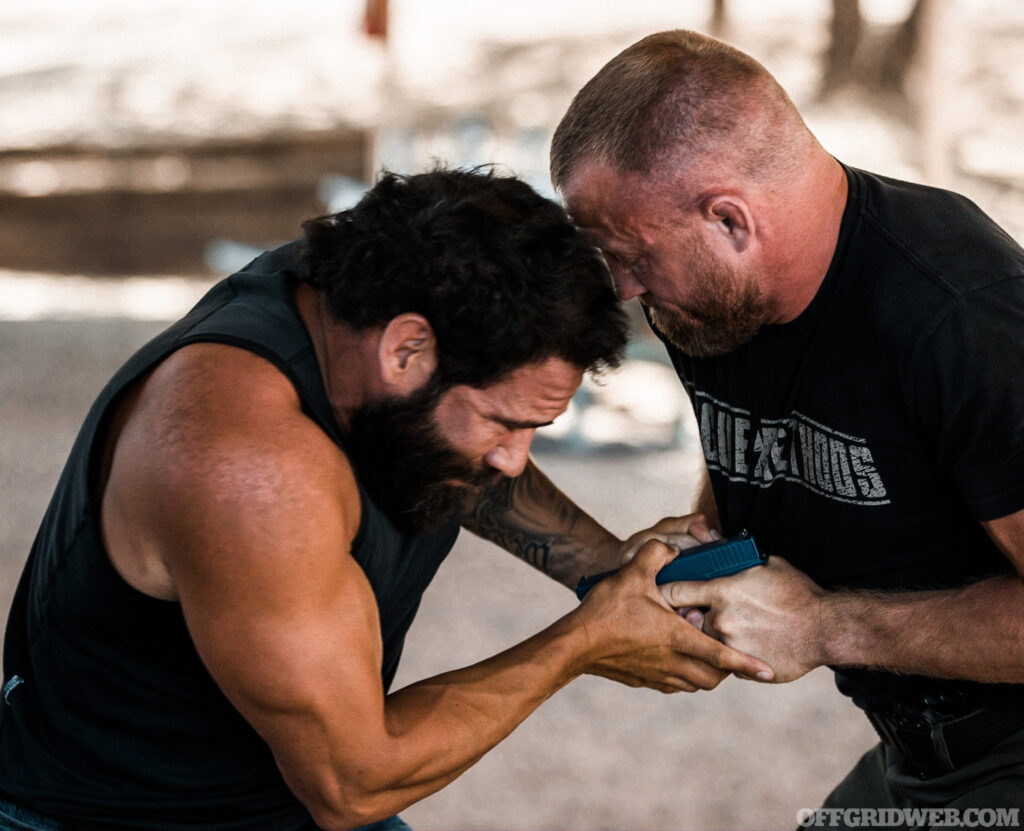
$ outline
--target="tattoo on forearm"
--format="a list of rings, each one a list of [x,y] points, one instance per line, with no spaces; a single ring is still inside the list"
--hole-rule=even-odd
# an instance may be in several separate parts
[[[523,474],[515,479],[506,479],[485,491],[463,518],[463,524],[468,530],[502,547],[556,579],[569,583],[579,576],[581,563],[587,553],[585,543],[572,536],[573,529],[585,514],[569,500],[538,470],[531,465]]]
[[[465,526],[482,537],[504,548],[542,571],[548,572],[553,541],[551,533],[540,533],[528,516],[521,514],[522,498],[517,499],[516,491],[520,483],[519,479],[506,479],[487,490],[464,521]]]

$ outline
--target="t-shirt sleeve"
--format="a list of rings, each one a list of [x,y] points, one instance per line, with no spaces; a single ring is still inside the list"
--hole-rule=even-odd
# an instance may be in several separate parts
[[[975,519],[981,521],[999,518],[1024,509],[1024,276],[994,282],[955,298],[922,343],[908,379],[918,417],[935,451],[937,468]]]

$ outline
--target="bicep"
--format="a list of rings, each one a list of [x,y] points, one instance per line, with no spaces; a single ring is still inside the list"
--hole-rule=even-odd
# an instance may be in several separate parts
[[[357,525],[359,503],[353,483],[346,482],[320,454],[315,460],[278,453],[261,454],[255,449],[242,453],[229,452],[219,463],[201,471],[166,514],[171,518],[161,530],[166,559],[192,639],[203,662],[226,697],[270,747],[289,786],[311,811],[344,786],[345,772],[356,761],[350,749],[376,746],[384,729],[384,693],[380,674],[381,644],[378,613],[372,589],[349,550]]]

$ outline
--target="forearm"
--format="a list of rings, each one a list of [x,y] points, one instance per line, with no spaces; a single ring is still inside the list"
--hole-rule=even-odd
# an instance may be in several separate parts
[[[390,749],[381,756],[391,795],[412,802],[436,791],[461,774],[506,737],[552,695],[579,675],[584,666],[585,632],[564,619],[527,640],[480,663],[421,681],[391,694],[386,701],[386,725]]]
[[[533,637],[483,662],[413,684],[372,703],[372,697],[351,697],[344,707],[306,709],[303,719],[314,718],[311,722],[292,724],[292,739],[277,745],[276,756],[287,781],[313,815],[318,826],[331,831],[362,826],[390,816],[449,784],[503,739],[549,697],[579,674],[588,651],[586,629],[567,616]],[[350,710],[362,712],[354,722]]]
[[[653,577],[674,556],[670,547],[650,542],[621,572],[593,590],[582,604],[539,634],[485,661],[420,682],[385,697],[379,685],[379,664],[373,684],[368,683],[371,660],[380,650],[359,653],[327,670],[333,683],[286,684],[287,709],[273,700],[273,710],[247,711],[269,743],[288,782],[323,829],[350,828],[381,819],[442,788],[500,742],[552,694],[582,674],[596,674],[634,686],[648,686],[668,693],[713,688],[730,672],[751,676],[771,672],[763,663],[730,649],[687,624],[664,602]]]
[[[654,576],[674,554],[669,548],[655,544],[644,547],[634,562],[589,594],[584,603],[537,635],[483,662],[421,681],[386,698],[386,742],[372,742],[375,752],[360,761],[361,770],[377,769],[378,815],[384,815],[431,794],[458,776],[501,741],[550,696],[582,674],[596,674],[633,686],[647,686],[665,692],[713,688],[729,672],[760,678],[771,677],[765,664],[736,652],[696,630],[667,606],[653,582]]]
[[[523,474],[514,479],[506,479],[484,492],[463,518],[463,525],[469,530],[509,551],[570,588],[575,586],[581,576],[615,568],[618,564],[619,540],[578,507],[550,481],[531,460]]]
[[[904,673],[992,682],[1024,683],[1024,583],[1018,575],[1006,575],[987,579],[959,589],[897,593],[839,592],[825,594],[821,608],[821,639],[824,651],[823,662],[835,666],[868,666]]]

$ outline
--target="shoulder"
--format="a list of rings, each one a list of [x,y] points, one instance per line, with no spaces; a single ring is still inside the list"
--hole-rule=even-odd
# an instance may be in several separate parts
[[[907,182],[850,169],[851,180],[865,226],[862,232],[876,237],[875,244],[860,253],[913,276],[918,292],[931,290],[942,296],[955,297],[1013,278],[1024,278],[1024,249],[970,199],[948,190]]]
[[[310,557],[336,558],[339,549],[348,551],[360,521],[359,491],[348,458],[304,412],[292,383],[271,363],[245,349],[208,343],[188,345],[170,356],[141,383],[117,442],[110,483],[130,500],[138,531],[176,582],[182,570],[207,568],[206,562],[233,563],[259,556],[268,564],[306,545]]]
[[[1001,228],[968,199],[950,191],[892,179],[848,168],[851,186],[850,237],[841,256],[840,302],[834,313],[857,331],[865,349],[877,351],[880,363],[899,367],[901,376],[911,384],[931,352],[954,365],[964,327],[977,329],[972,338],[980,345],[996,341],[989,337],[991,325],[1018,327],[1024,316],[1024,251]]]
[[[343,473],[348,461],[327,435],[303,411],[299,395],[289,379],[269,361],[245,349],[214,343],[200,343],[183,347],[158,366],[144,382],[131,418],[138,420],[152,442],[155,458],[193,476],[210,472],[229,459],[257,466],[270,462],[280,467],[283,476],[292,466],[317,468],[331,475]]]

